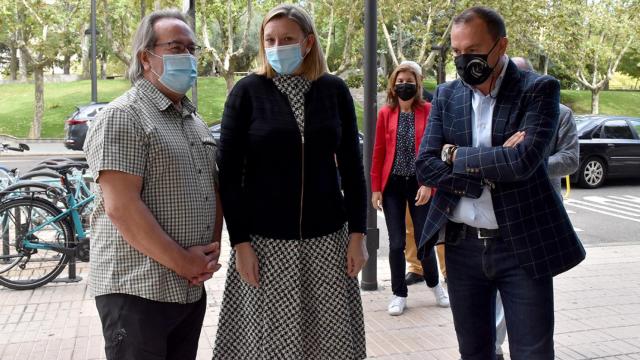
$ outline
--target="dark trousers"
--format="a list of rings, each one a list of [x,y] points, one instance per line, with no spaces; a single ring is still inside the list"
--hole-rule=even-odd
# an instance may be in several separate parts
[[[425,223],[429,205],[415,206],[417,190],[419,189],[415,176],[407,177],[391,175],[384,191],[382,204],[389,236],[389,259],[391,274],[392,291],[395,296],[407,297],[408,291],[405,276],[406,263],[404,253],[406,242],[406,225],[405,220],[407,204],[414,227],[414,241],[418,245]],[[425,282],[430,287],[435,287],[439,282],[436,256],[433,250],[429,251],[426,257],[424,248],[418,248],[418,259],[421,259]]]
[[[183,304],[159,302],[125,294],[110,294],[95,297],[96,304],[103,328],[106,356],[108,360],[181,360],[196,359],[199,338],[206,308],[206,296],[203,292],[202,298],[197,302],[190,304]]]
[[[455,228],[460,228],[459,224],[449,222],[447,228],[445,257],[448,276],[447,281],[452,312],[462,360],[495,360],[495,316],[496,290],[500,291],[505,313],[511,360],[554,360],[553,338],[554,318],[553,282],[551,276],[534,279],[521,269],[510,244],[500,238],[478,239],[476,235],[464,234]]]

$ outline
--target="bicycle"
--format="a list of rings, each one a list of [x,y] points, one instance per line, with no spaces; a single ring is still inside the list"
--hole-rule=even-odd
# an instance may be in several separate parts
[[[37,195],[36,191],[30,194],[23,194],[17,197],[11,197],[0,204],[0,236],[2,240],[2,249],[0,257],[0,285],[17,290],[33,289],[44,285],[55,279],[64,269],[73,257],[81,261],[89,261],[90,240],[88,231],[84,230],[79,209],[95,200],[94,194],[77,203],[69,178],[69,172],[74,168],[88,169],[87,163],[67,163],[50,167],[59,173],[64,191],[63,198],[59,200],[65,203],[66,209],[61,211],[55,203]],[[60,196],[51,193],[51,197]]]

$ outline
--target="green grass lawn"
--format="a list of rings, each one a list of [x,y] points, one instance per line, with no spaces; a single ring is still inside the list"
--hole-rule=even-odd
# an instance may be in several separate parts
[[[599,113],[609,115],[620,115],[640,117],[640,91],[604,91],[600,93],[600,101],[599,103],[600,109]],[[591,113],[591,91],[563,90],[561,94],[561,102],[571,108],[577,114],[587,114]]]
[[[87,80],[67,83],[51,83],[45,84],[44,96],[45,102],[45,111],[42,130],[42,138],[63,138],[64,121],[75,111],[75,105],[89,104],[91,97],[91,82]],[[29,84],[0,85],[0,134],[7,134],[22,138],[27,137],[33,116],[34,84]],[[226,95],[226,86],[223,78],[199,78],[198,86],[199,111],[208,123],[213,123],[220,120]],[[105,102],[111,101],[129,89],[130,85],[129,80],[98,80],[98,101]]]
[[[91,83],[87,80],[68,83],[51,83],[45,84],[45,111],[42,134],[42,138],[59,138],[63,137],[64,122],[75,109],[75,105],[81,105],[90,103]],[[33,115],[33,103],[34,91],[33,84],[0,85],[0,134],[7,134],[23,138],[28,134]],[[198,87],[199,111],[207,123],[211,124],[220,121],[226,96],[226,88],[224,79],[204,77],[198,79]],[[600,110],[602,114],[640,116],[640,92],[609,91],[600,94]],[[591,97],[590,92],[584,91],[562,90],[562,102],[568,105],[578,114],[589,113]],[[127,80],[99,80],[98,85],[98,101],[111,101],[131,87]],[[363,107],[356,102],[356,109],[359,126],[362,130]],[[435,87],[435,82],[427,80],[424,86],[432,92]]]

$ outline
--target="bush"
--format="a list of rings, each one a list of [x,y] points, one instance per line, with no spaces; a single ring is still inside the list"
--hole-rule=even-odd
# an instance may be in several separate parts
[[[388,79],[386,76],[378,76],[377,87],[378,92],[386,92],[387,89]]]
[[[345,81],[348,87],[351,88],[360,88],[363,86],[364,82],[364,78],[362,74],[354,73],[350,73],[352,74],[349,74]]]

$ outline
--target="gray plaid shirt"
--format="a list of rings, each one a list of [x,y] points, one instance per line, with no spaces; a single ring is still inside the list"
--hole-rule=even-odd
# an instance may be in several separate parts
[[[91,171],[97,179],[101,170],[115,170],[143,177],[141,198],[167,234],[184,248],[210,243],[213,238],[216,202],[214,187],[216,175],[214,141],[206,125],[196,114],[194,105],[185,97],[182,102],[182,112],[177,111],[170,100],[160,92],[148,81],[143,79],[136,82],[131,89],[108,105],[97,117],[91,126],[84,148]],[[95,211],[92,215],[90,288],[94,296],[115,293],[125,293],[156,301],[180,303],[193,303],[202,297],[202,287],[190,287],[187,280],[130,246],[106,215],[103,201],[98,185]]]

